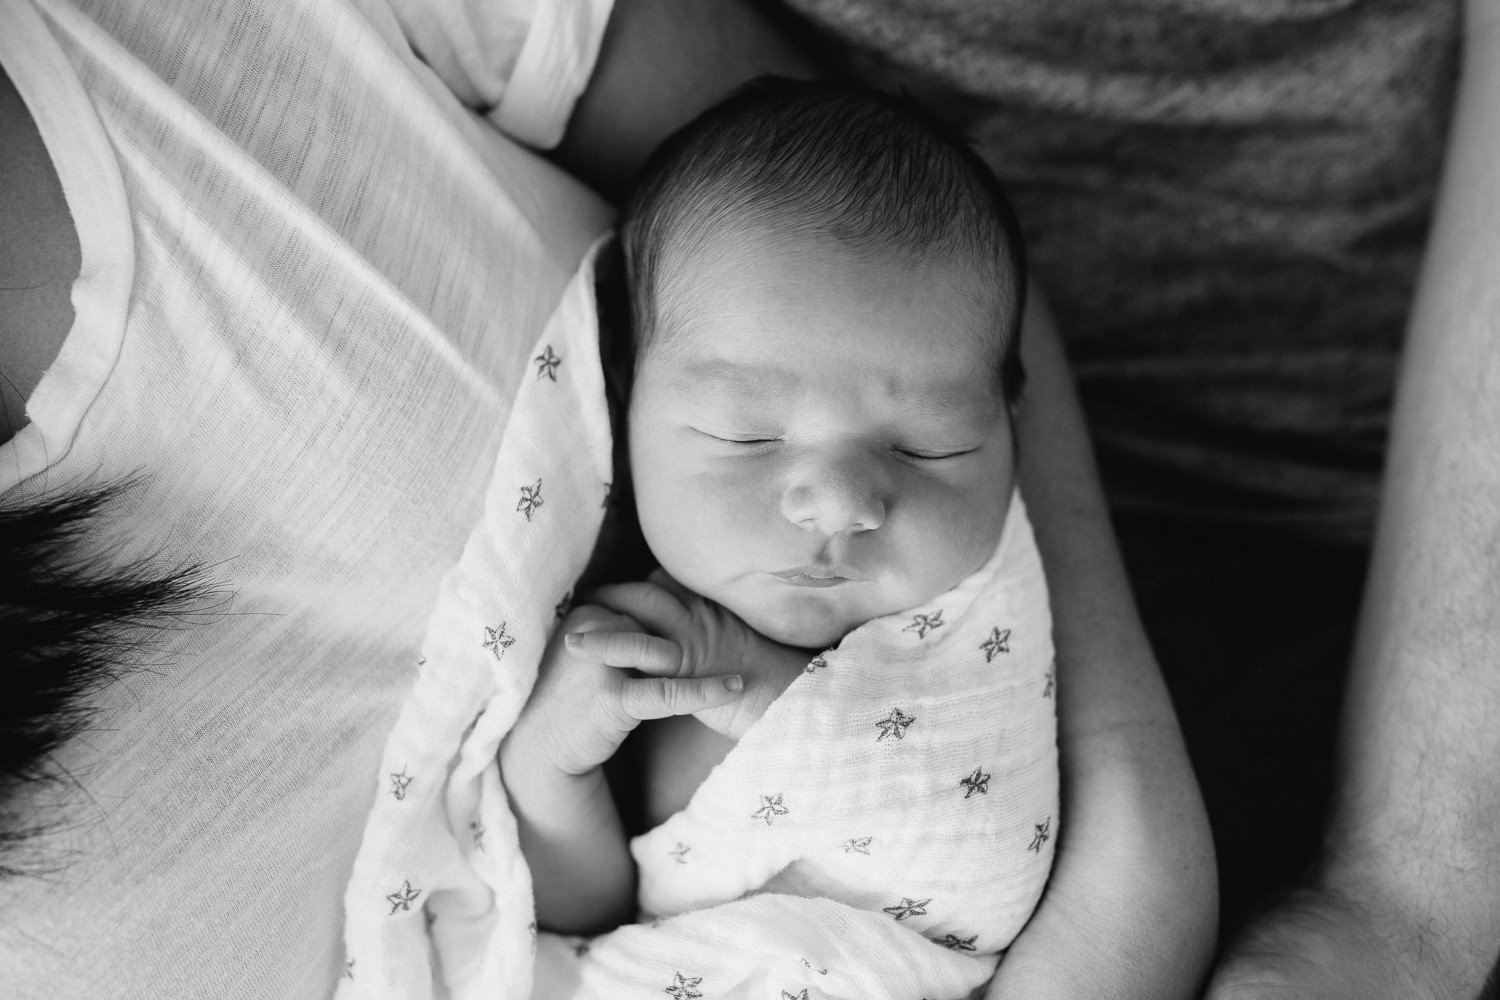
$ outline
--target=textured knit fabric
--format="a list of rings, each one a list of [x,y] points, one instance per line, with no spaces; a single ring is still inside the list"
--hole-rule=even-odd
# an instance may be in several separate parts
[[[789,0],[835,39],[861,76],[880,84],[907,88],[972,135],[1018,205],[1036,275],[1070,349],[1112,501],[1121,512],[1159,512],[1180,520],[1275,526],[1344,541],[1368,538],[1387,423],[1395,360],[1433,201],[1456,79],[1458,0]]]
[[[1023,504],[1015,498],[996,555],[969,579],[918,608],[869,621],[814,659],[706,778],[683,810],[632,842],[645,923],[583,942],[542,936],[535,1000],[646,1000],[666,993],[738,1000],[782,996],[851,1000],[960,1000],[989,980],[999,956],[1029,919],[1045,885],[1059,823],[1053,656],[1045,580]]]
[[[94,725],[55,756],[74,782],[17,804],[48,829],[30,845],[48,876],[0,883],[0,992],[11,998],[328,998],[346,967],[343,900],[368,810],[392,786],[380,754],[413,678],[433,602],[479,520],[518,386],[536,383],[538,344],[587,248],[609,221],[599,200],[467,108],[407,43],[399,16],[378,0],[2,1],[0,59],[38,122],[78,229],[83,269],[74,290],[75,322],[60,355],[28,403],[29,425],[0,450],[0,491],[17,503],[44,490],[138,477],[88,544],[99,562],[154,556],[163,570],[196,561],[221,588],[221,601],[163,638],[140,671],[96,694]],[[586,83],[583,62],[535,59],[543,79],[506,78],[512,115],[536,92],[559,115]],[[548,2],[548,25],[603,24],[600,5]],[[499,626],[523,595],[496,591],[489,626]],[[546,515],[569,509],[545,482]],[[562,379],[580,362],[557,346]],[[496,65],[533,64],[500,50]],[[550,50],[523,33],[524,49]]]

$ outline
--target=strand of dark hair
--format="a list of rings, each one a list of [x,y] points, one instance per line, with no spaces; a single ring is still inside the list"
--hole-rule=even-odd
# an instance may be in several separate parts
[[[163,633],[204,619],[220,610],[226,598],[207,582],[203,568],[190,564],[161,569],[152,558],[128,562],[121,568],[99,569],[82,554],[82,542],[99,526],[112,502],[136,483],[128,479],[107,484],[51,493],[22,503],[0,502],[0,678],[5,694],[0,700],[0,877],[45,874],[57,864],[29,847],[52,823],[26,808],[23,793],[42,786],[73,781],[54,756],[62,745],[88,729],[95,716],[90,697],[130,673],[148,668],[149,653]]]

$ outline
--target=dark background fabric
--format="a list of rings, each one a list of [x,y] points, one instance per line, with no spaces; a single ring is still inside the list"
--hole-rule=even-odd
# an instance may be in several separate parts
[[[1315,864],[1322,841],[1326,804],[1333,774],[1339,707],[1367,557],[1363,547],[1286,538],[1256,529],[1234,535],[1189,527],[1153,516],[1121,518],[1118,532],[1140,606],[1173,698],[1210,817],[1220,869],[1221,910],[1228,930]]]
[[[809,40],[870,84],[912,93],[969,135],[1006,185],[1024,225],[1033,272],[1068,345],[1125,556],[1206,796],[1221,858],[1226,921],[1232,925],[1254,898],[1299,875],[1317,852],[1351,632],[1366,564],[1398,354],[1437,186],[1458,66],[1459,8],[1451,0],[784,0],[809,27]]]

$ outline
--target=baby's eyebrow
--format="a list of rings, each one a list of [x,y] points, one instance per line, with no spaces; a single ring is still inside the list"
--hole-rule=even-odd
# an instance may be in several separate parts
[[[998,418],[1002,410],[997,392],[976,392],[970,383],[953,382],[931,386],[925,390],[898,394],[902,404],[915,418],[940,422],[958,419],[985,422]]]
[[[778,367],[748,364],[721,359],[690,362],[679,369],[673,381],[678,384],[697,389],[709,389],[739,396],[772,397],[793,395],[803,382],[794,371]]]

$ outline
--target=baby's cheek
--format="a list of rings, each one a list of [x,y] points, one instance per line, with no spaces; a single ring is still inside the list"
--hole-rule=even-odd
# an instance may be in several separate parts
[[[927,503],[915,510],[904,545],[914,581],[925,592],[919,600],[925,600],[947,590],[984,565],[995,551],[1003,526],[1007,495],[990,496],[988,490],[960,490],[945,487],[934,490]]]
[[[701,592],[726,570],[739,564],[756,546],[762,526],[763,513],[753,491],[754,484],[730,468],[690,468],[685,462],[674,468],[659,467],[650,471],[637,486],[640,522],[655,556],[670,573],[686,585]]]
[[[689,477],[691,490],[711,506],[719,520],[732,525],[748,525],[763,514],[770,497],[769,479],[760,464],[743,461],[706,462]]]

